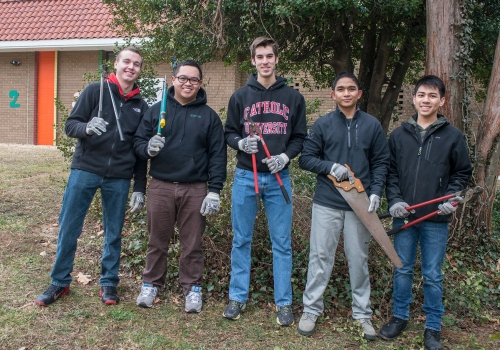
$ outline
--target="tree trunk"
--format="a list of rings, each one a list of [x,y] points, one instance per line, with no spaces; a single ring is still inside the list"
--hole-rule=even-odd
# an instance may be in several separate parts
[[[478,217],[477,224],[485,227],[489,233],[491,230],[491,219],[494,199],[495,199],[500,153],[500,144],[499,140],[500,128],[500,33],[499,35],[496,47],[493,66],[484,107],[484,115],[482,123],[479,128],[476,146],[475,181],[477,185],[482,186],[484,190],[476,210],[480,210],[476,214]]]
[[[460,30],[461,20],[460,8],[461,0],[426,0],[427,24],[426,74],[432,74],[441,78],[444,82],[446,87],[445,103],[440,112],[445,115],[450,121],[455,126],[463,131],[462,112],[462,103],[465,89],[463,81],[459,81],[458,77],[460,72],[460,62],[456,57],[460,47],[459,39],[457,36]]]

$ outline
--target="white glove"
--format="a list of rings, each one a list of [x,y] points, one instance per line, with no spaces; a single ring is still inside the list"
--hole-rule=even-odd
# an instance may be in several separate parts
[[[219,194],[213,192],[209,192],[205,198],[202,204],[200,212],[202,216],[212,215],[218,213],[220,209],[220,198]]]
[[[455,202],[459,202],[463,200],[463,198],[459,196],[457,196],[447,200],[447,201],[442,204],[441,203],[438,207],[439,210],[438,215],[447,215],[451,214],[457,210],[457,206],[453,206],[452,203]]]
[[[258,153],[258,141],[260,141],[260,137],[256,135],[250,135],[246,137],[245,138],[238,141],[238,146],[240,150],[248,154]]]
[[[281,155],[272,156],[269,158],[262,159],[262,163],[266,163],[271,173],[275,173],[281,171],[289,161],[289,160],[288,156],[284,153],[279,154]]]
[[[336,163],[334,163],[329,174],[335,177],[338,182],[340,182],[344,180],[349,180],[350,185],[354,184],[354,179],[351,172],[344,166],[340,164]]]
[[[377,195],[373,194],[369,196],[370,202],[370,204],[368,209],[368,213],[369,212],[377,211],[380,205],[380,197]]]
[[[389,211],[392,217],[397,218],[404,218],[410,215],[410,213],[405,209],[410,205],[405,202],[400,202],[396,203],[390,207]],[[411,212],[414,213],[414,211]]]
[[[87,135],[91,135],[95,134],[100,135],[105,132],[106,132],[106,125],[108,125],[108,121],[107,123],[104,119],[98,117],[94,117],[91,121],[87,123],[86,127],[86,131]]]
[[[140,211],[144,206],[144,202],[145,202],[144,198],[144,194],[141,192],[133,192],[129,204],[131,214],[132,213],[136,211]]]
[[[163,147],[165,143],[165,138],[158,135],[155,135],[149,140],[148,145],[147,151],[150,156],[153,157],[157,155]]]

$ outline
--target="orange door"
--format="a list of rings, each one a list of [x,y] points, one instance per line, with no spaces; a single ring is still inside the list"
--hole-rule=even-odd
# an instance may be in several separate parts
[[[54,122],[55,108],[54,97],[55,61],[55,52],[39,52],[38,67],[38,85],[37,89],[38,93],[38,112],[37,135],[37,145],[54,145]]]

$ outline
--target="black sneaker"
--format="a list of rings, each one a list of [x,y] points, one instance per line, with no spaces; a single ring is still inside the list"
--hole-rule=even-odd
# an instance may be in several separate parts
[[[69,293],[70,289],[70,286],[62,287],[51,284],[47,289],[34,300],[35,304],[42,306],[47,306],[51,304],[57,300],[58,298],[63,296]]]
[[[242,303],[232,300],[231,299],[223,312],[223,316],[228,319],[235,320],[239,319],[241,311],[245,310],[246,304],[247,303]]]
[[[293,311],[291,305],[286,305],[284,306],[278,306],[276,307],[278,314],[277,319],[277,323],[282,326],[288,326],[293,325],[294,321],[294,316]]]
[[[443,349],[442,345],[440,341],[440,332],[438,331],[433,330],[429,329],[425,329],[424,334],[424,342],[425,350],[439,350]]]
[[[391,317],[393,318],[381,328],[378,333],[379,337],[385,340],[392,340],[396,338],[400,333],[406,329],[408,322],[409,321],[405,320],[395,317]]]
[[[101,286],[100,293],[101,298],[103,303],[109,305],[118,304],[119,300],[116,287],[112,286]]]

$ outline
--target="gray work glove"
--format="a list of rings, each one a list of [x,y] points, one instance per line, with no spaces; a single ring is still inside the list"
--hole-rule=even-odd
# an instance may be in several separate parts
[[[133,192],[129,204],[131,214],[132,213],[136,211],[140,211],[144,206],[145,199],[144,198],[144,193],[140,192]]]
[[[201,208],[200,213],[204,216],[216,214],[219,212],[220,208],[220,199],[219,194],[213,192],[209,192],[203,201]]]
[[[260,141],[260,137],[256,135],[250,135],[245,138],[238,141],[238,146],[240,150],[248,154],[258,153],[258,141]]]
[[[370,204],[368,209],[368,213],[369,212],[377,211],[380,205],[380,198],[378,195],[372,194],[371,194],[369,198],[370,200]]]
[[[350,185],[354,184],[354,178],[351,172],[344,166],[340,164],[336,163],[334,163],[329,174],[335,177],[338,182],[340,182],[344,180],[349,180]]]
[[[414,210],[410,212],[405,209],[410,205],[405,202],[398,202],[391,206],[389,210],[391,216],[395,218],[404,218],[410,215],[410,213],[414,213]]]
[[[148,145],[147,151],[150,156],[153,157],[157,155],[163,147],[165,143],[165,138],[158,135],[155,135],[149,140]]]
[[[100,135],[105,132],[106,132],[106,125],[108,125],[108,121],[107,123],[104,119],[98,117],[94,117],[91,121],[87,123],[86,127],[86,131],[87,135],[91,135],[95,134]]]
[[[439,210],[438,215],[447,215],[451,214],[457,210],[457,206],[453,206],[452,203],[455,202],[459,202],[463,200],[463,198],[459,196],[458,196],[451,198],[446,201],[442,204],[441,203],[438,207]]]
[[[279,154],[281,155],[272,156],[269,158],[262,159],[262,163],[268,164],[267,165],[271,173],[275,173],[281,171],[289,161],[289,160],[288,156],[284,153]]]

